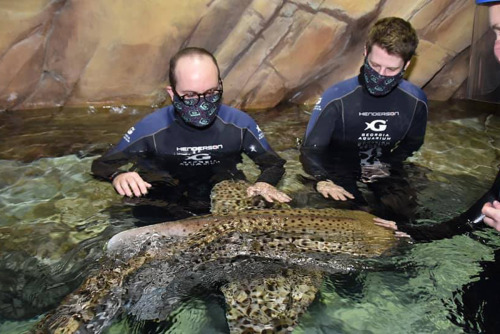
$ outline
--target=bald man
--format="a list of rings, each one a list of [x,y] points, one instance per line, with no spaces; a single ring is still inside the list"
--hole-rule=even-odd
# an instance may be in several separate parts
[[[154,112],[129,129],[115,148],[93,162],[92,167],[93,174],[112,183],[118,194],[129,197],[151,197],[151,191],[170,202],[175,202],[186,196],[190,200],[205,202],[209,208],[209,198],[211,187],[216,183],[226,179],[245,179],[244,173],[237,169],[237,164],[241,162],[243,152],[259,166],[261,172],[256,183],[248,188],[248,195],[260,195],[268,201],[288,202],[291,198],[275,188],[284,173],[284,161],[273,151],[260,128],[250,116],[241,111],[222,104],[223,85],[216,60],[210,52],[202,48],[190,47],[179,51],[170,61],[168,93],[173,104]],[[126,163],[133,163],[132,169],[120,169]]]

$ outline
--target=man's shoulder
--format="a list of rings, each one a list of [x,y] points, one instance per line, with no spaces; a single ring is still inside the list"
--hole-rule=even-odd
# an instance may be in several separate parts
[[[169,106],[159,109],[158,109],[147,115],[143,118],[137,123],[128,131],[133,130],[135,137],[142,137],[156,132],[164,128],[167,128],[173,122],[174,118],[174,111],[173,106]]]
[[[423,102],[427,104],[427,99],[426,95],[421,88],[420,88],[414,84],[406,80],[402,80],[397,87],[406,93]]]
[[[144,117],[141,121],[163,120],[167,120],[172,117],[173,117],[174,113],[174,109],[172,105],[168,105],[168,106],[158,109],[155,110],[149,114]]]
[[[358,90],[361,86],[359,82],[357,76],[349,79],[345,80],[331,86],[323,93],[321,97],[317,102],[313,110],[315,112],[320,112],[324,110],[329,105],[334,101],[339,100],[352,94]]]
[[[264,135],[262,131],[258,125],[252,117],[246,113],[238,109],[222,104],[218,114],[218,118],[227,126],[232,126],[241,129],[247,130],[260,140],[264,140]]]
[[[247,113],[236,108],[225,105],[221,105],[220,109],[218,113],[218,117],[226,124],[231,124],[235,125],[239,127],[246,127],[255,123],[255,121]]]
[[[337,83],[328,88],[323,94],[322,99],[326,101],[329,101],[341,98],[355,91],[356,89],[361,87],[357,76]]]

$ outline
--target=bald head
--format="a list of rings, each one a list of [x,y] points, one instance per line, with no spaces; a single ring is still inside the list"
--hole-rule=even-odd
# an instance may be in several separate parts
[[[177,82],[179,78],[177,75],[177,66],[180,60],[186,58],[197,59],[206,57],[211,61],[212,65],[216,67],[217,73],[217,78],[221,77],[218,65],[216,60],[214,56],[210,52],[205,49],[196,47],[189,47],[183,49],[179,51],[170,59],[169,78],[171,86],[175,87],[177,86]]]

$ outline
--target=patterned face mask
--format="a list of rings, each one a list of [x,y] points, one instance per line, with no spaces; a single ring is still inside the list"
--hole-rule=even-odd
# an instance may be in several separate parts
[[[392,91],[398,84],[403,78],[404,73],[404,69],[396,75],[392,76],[385,76],[380,74],[369,65],[369,64],[366,58],[365,62],[361,69],[361,73],[363,80],[364,85],[370,94],[376,96],[382,96],[386,95]]]
[[[196,104],[192,105],[188,105],[181,101],[181,100],[178,96],[174,95],[174,99],[173,104],[175,109],[180,116],[186,123],[196,127],[205,127],[211,124],[215,119],[221,103],[220,97],[216,102],[211,102],[204,98],[199,99]]]

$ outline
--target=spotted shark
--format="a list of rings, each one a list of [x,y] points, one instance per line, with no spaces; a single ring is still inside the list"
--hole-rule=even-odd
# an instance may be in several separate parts
[[[124,316],[140,321],[163,321],[183,302],[198,291],[220,291],[224,295],[227,322],[231,333],[291,332],[297,325],[301,316],[316,297],[325,274],[361,270],[366,267],[366,259],[389,254],[399,242],[393,231],[373,224],[374,216],[366,212],[334,209],[294,209],[285,204],[277,204],[271,208],[266,208],[263,202],[246,196],[247,182],[222,181],[213,188],[211,214],[124,231],[109,240],[101,269],[86,279],[79,289],[66,297],[60,305],[41,320],[32,331],[36,333],[100,333]]]

